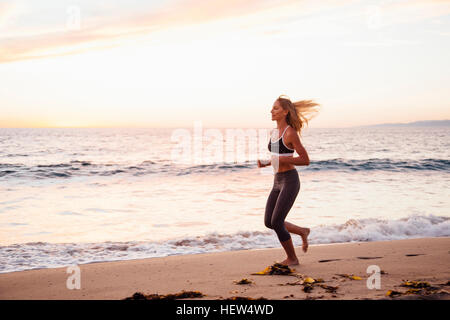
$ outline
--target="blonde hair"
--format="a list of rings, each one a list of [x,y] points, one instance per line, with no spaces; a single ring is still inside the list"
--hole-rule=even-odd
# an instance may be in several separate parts
[[[301,134],[301,131],[305,123],[307,126],[309,121],[318,113],[320,105],[312,100],[304,100],[293,102],[285,95],[280,95],[277,99],[284,110],[288,110],[289,111],[286,116],[286,120],[287,124],[294,128],[298,132]]]

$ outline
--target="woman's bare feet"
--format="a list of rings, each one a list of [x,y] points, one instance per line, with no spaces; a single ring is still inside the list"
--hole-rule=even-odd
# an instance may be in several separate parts
[[[279,263],[290,266],[291,265],[298,265],[299,263],[298,259],[290,259],[288,258]]]
[[[303,250],[306,254],[308,247],[308,237],[310,233],[310,229],[308,228],[302,228],[300,235],[302,238],[302,243],[303,241],[302,248]]]

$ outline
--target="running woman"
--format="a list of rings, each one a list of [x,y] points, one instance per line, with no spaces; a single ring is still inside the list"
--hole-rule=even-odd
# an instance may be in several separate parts
[[[265,162],[258,160],[258,167],[264,167],[272,164],[275,173],[273,186],[266,203],[264,222],[265,226],[275,231],[280,242],[286,253],[287,258],[280,263],[287,265],[298,265],[299,262],[295,252],[290,233],[294,233],[301,236],[303,244],[302,249],[306,254],[308,247],[308,236],[310,233],[310,229],[301,227],[289,222],[285,221],[287,215],[294,203],[300,188],[300,182],[298,173],[295,166],[306,166],[310,164],[309,157],[298,136],[305,123],[308,124],[308,114],[314,114],[319,105],[311,100],[304,100],[296,102],[292,102],[288,97],[281,95],[274,103],[271,110],[272,120],[277,122],[277,129],[272,132],[268,147],[271,154],[271,160]],[[299,157],[294,157],[294,151],[298,153]]]

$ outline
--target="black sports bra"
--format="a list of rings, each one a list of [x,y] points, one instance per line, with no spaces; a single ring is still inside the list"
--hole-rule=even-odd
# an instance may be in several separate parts
[[[292,156],[294,152],[294,149],[291,149],[287,147],[284,143],[283,138],[285,132],[289,126],[287,126],[283,132],[281,136],[277,141],[273,142],[271,137],[268,146],[269,152],[270,150],[273,155],[284,156]]]

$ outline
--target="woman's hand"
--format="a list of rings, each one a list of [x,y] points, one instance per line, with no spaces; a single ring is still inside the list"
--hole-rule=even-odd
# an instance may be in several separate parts
[[[260,161],[262,160],[257,160],[258,168],[266,167],[267,166],[271,164],[271,161],[270,160]]]

